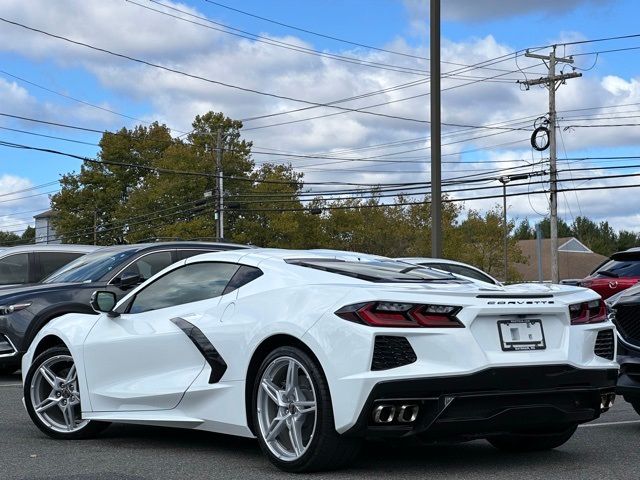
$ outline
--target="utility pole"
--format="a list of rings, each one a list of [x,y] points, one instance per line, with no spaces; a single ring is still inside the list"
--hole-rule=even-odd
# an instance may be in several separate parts
[[[222,141],[223,143],[223,138],[221,129],[218,129],[217,133],[216,148],[216,183],[217,199],[216,222],[216,234],[217,240],[222,240],[224,237],[224,215],[223,211],[224,207],[224,197],[222,164],[223,148]]]
[[[441,175],[441,107],[440,30],[440,0],[430,0],[430,108],[431,134],[430,138],[431,146],[431,198],[432,258],[438,258],[442,257],[442,220]]]
[[[559,283],[558,252],[558,224],[557,201],[557,160],[556,137],[556,91],[567,79],[581,77],[582,73],[574,72],[556,75],[555,70],[557,63],[563,63],[572,64],[574,61],[572,57],[556,57],[556,44],[548,56],[535,54],[528,51],[524,53],[526,57],[543,60],[548,66],[548,76],[537,79],[517,82],[525,85],[527,89],[534,85],[546,85],[549,91],[549,137],[550,159],[550,232],[551,254],[551,283]]]
[[[503,232],[504,240],[503,238],[504,248],[504,281],[506,282],[508,278],[508,238],[509,232],[507,216],[507,203],[506,184],[515,180],[520,180],[529,178],[530,174],[521,174],[519,175],[508,175],[499,177],[498,180],[503,185]]]

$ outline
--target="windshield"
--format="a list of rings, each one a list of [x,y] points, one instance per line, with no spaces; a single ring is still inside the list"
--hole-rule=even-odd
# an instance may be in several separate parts
[[[439,281],[446,282],[467,283],[448,273],[439,271],[426,267],[394,261],[371,261],[365,262],[324,259],[302,259],[298,260],[287,260],[288,263],[321,270],[374,282],[389,283],[415,283]]]
[[[596,274],[609,277],[636,277],[640,276],[640,261],[636,260],[611,260],[597,269]]]
[[[100,250],[78,258],[52,274],[43,281],[43,283],[69,283],[92,282],[97,281],[116,268],[138,251],[138,247],[125,250],[114,250],[112,249]]]

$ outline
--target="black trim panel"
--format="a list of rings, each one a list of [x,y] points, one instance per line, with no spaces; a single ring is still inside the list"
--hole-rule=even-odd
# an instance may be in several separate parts
[[[177,317],[170,320],[186,334],[203,356],[211,368],[211,374],[209,380],[209,384],[217,383],[223,376],[227,369],[227,364],[219,353],[200,329],[183,318]]]
[[[493,434],[538,427],[548,422],[550,426],[573,425],[596,419],[600,414],[600,394],[613,392],[618,374],[617,369],[581,369],[566,365],[503,367],[491,368],[467,375],[407,380],[382,381],[374,386],[355,425],[345,433],[352,436],[401,436],[424,434],[438,438],[456,437],[471,438],[484,438]],[[416,421],[412,424],[381,426],[372,423],[372,411],[377,404],[419,404],[420,412]]]

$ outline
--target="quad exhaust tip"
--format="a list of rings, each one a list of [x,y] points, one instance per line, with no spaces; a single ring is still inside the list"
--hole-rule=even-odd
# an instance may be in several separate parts
[[[378,404],[373,411],[373,422],[380,425],[396,423],[403,424],[409,424],[416,421],[419,411],[419,406],[415,404],[400,404],[396,405],[392,404]]]

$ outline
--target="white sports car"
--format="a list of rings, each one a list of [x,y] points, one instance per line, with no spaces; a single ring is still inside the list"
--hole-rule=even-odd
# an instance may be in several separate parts
[[[611,405],[618,366],[615,362],[614,326],[607,318],[604,303],[590,290],[574,287],[541,288],[537,293],[464,280],[441,271],[379,258],[335,252],[254,249],[197,255],[166,268],[116,304],[110,292],[96,292],[91,303],[102,315],[70,314],[54,320],[41,330],[23,359],[24,401],[30,417],[41,430],[52,437],[74,439],[95,435],[111,422],[174,426],[257,438],[266,456],[282,470],[299,472],[341,467],[354,456],[363,438],[419,435],[424,441],[485,438],[498,448],[509,450],[550,449],[567,442],[578,424],[592,420]]]

